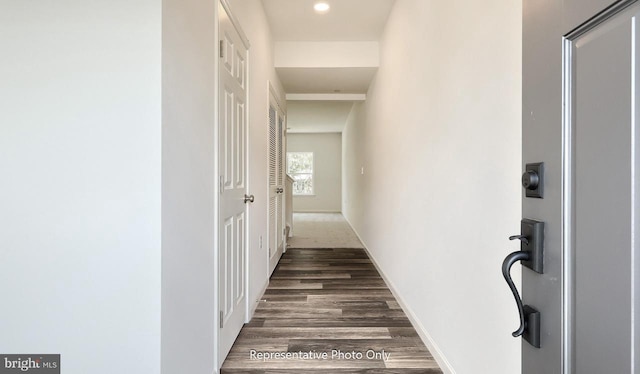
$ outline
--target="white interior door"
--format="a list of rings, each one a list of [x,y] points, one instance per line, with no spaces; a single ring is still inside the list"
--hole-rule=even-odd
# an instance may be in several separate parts
[[[523,373],[640,374],[640,225],[637,219],[640,208],[640,185],[638,181],[640,161],[638,123],[638,48],[640,5],[635,1],[587,0],[524,0],[523,87],[523,160],[525,164],[545,162],[540,184],[543,188],[543,198],[523,197],[523,217],[544,222],[543,265],[542,275],[523,267],[522,300],[540,312],[540,347],[535,347],[523,340]]]
[[[247,192],[247,64],[248,46],[241,37],[225,7],[220,3],[219,10],[220,58],[219,71],[219,168],[220,172],[219,249],[219,305],[220,313],[219,346],[219,363],[221,364],[232,346],[245,321],[246,305],[246,270],[247,206],[244,198]]]
[[[284,135],[285,131],[285,120],[284,113],[280,112],[278,119],[278,170],[277,174],[279,190],[277,197],[277,226],[278,230],[276,234],[277,242],[276,247],[280,257],[284,251],[285,237],[285,195],[284,191],[285,187],[285,172],[286,164],[285,141]]]
[[[269,110],[269,179],[268,187],[269,189],[269,210],[268,214],[269,234],[269,271],[270,275],[274,271],[283,252],[284,242],[284,151],[284,143],[283,139],[284,129],[284,113],[280,108],[272,94]]]

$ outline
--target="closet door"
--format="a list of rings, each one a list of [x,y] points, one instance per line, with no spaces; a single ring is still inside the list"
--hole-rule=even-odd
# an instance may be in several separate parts
[[[269,251],[269,271],[270,275],[274,271],[283,252],[283,240],[284,188],[283,184],[284,176],[284,147],[283,140],[284,124],[282,112],[273,98],[269,110],[269,179],[268,183],[269,193],[268,225],[269,235],[268,241]]]

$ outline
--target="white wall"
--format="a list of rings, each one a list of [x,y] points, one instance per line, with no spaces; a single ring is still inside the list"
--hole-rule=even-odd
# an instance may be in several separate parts
[[[365,162],[367,149],[371,145],[367,144],[369,138],[367,132],[368,122],[366,117],[367,101],[363,102],[355,102],[349,115],[342,133],[342,213],[350,222],[356,232],[360,229],[366,216],[367,202],[364,198],[365,190],[370,182],[367,177],[365,181],[365,171],[368,177],[369,170],[369,164]]]
[[[332,42],[277,42],[275,45],[275,55],[274,59],[276,68],[323,68],[332,67],[337,68],[360,67],[379,67],[379,43],[374,41],[354,42],[342,42],[334,41]]]
[[[504,257],[518,246],[506,238],[519,231],[520,212],[521,104],[521,3],[504,0],[492,0],[481,2],[451,1],[397,0],[381,42],[381,65],[364,104],[356,104],[344,132],[345,177],[344,212],[418,323],[423,336],[430,336],[440,354],[456,373],[518,373],[520,369],[520,340],[510,337],[518,322],[514,301],[501,275],[500,266]]]
[[[289,134],[298,133],[341,133],[344,129],[346,121],[351,111],[353,104],[351,101],[287,101],[287,130]]]
[[[268,197],[267,193],[268,169],[268,110],[269,106],[268,85],[269,80],[279,95],[280,104],[286,109],[286,103],[284,94],[273,65],[273,53],[274,45],[262,2],[258,0],[230,0],[231,8],[241,24],[244,31],[251,44],[249,62],[249,167],[250,171],[249,180],[249,193],[255,195],[255,202],[250,205],[249,220],[249,231],[251,235],[248,242],[250,267],[249,272],[249,298],[252,310],[255,308],[268,282],[268,250],[266,245],[267,235],[267,221]],[[264,246],[260,247],[260,237]]]
[[[217,290],[216,245],[215,237],[216,151],[215,127],[217,120],[216,107],[217,47],[217,1],[205,0],[163,0],[163,109],[162,226],[162,373],[213,373],[215,369],[214,354],[214,341],[217,322],[214,297]]]
[[[295,212],[341,212],[342,180],[342,135],[338,133],[318,133],[314,134],[287,134],[287,152],[314,152],[314,196],[293,196],[293,208]]]
[[[28,0],[15,1],[1,0],[0,8],[0,44],[3,56],[0,61],[0,217],[0,293],[3,302],[0,311],[0,353],[61,353],[64,374],[156,373],[160,372],[161,148],[161,0],[124,1],[120,0],[62,0],[51,2]]]

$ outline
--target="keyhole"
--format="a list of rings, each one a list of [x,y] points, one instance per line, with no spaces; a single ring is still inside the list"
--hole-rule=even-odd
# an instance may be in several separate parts
[[[534,190],[538,187],[539,183],[539,176],[535,171],[529,170],[523,174],[522,179],[522,183],[523,187],[529,190]]]

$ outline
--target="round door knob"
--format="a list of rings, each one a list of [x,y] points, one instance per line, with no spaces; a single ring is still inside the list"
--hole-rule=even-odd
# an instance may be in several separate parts
[[[540,180],[539,176],[536,172],[532,170],[527,170],[522,176],[522,184],[524,188],[530,190],[534,190],[538,188]]]

